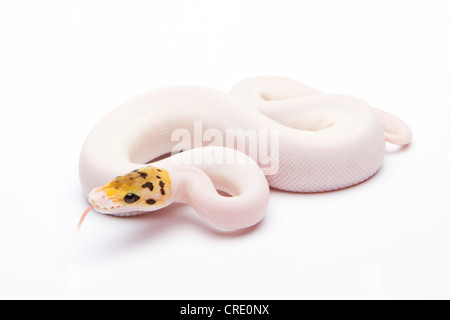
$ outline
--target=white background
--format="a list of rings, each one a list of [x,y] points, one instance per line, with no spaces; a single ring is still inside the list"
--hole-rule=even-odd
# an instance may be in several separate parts
[[[412,299],[450,298],[450,222],[449,211],[450,65],[450,6],[448,0],[330,1],[321,0],[301,1],[184,0],[179,1],[0,1],[0,71],[1,143],[0,298],[49,298],[245,299]],[[78,157],[85,137],[100,118],[121,102],[150,89],[179,84],[200,84],[227,91],[237,80],[256,75],[279,75],[293,78],[325,92],[353,95],[398,116],[411,126],[414,133],[414,143],[404,151],[389,145],[383,169],[366,183],[339,192],[305,195],[273,191],[266,219],[255,228],[234,233],[219,232],[202,222],[189,207],[178,206],[155,214],[132,218],[114,218],[94,213],[88,216],[81,231],[76,233],[76,224],[88,204],[82,195],[78,179]]]

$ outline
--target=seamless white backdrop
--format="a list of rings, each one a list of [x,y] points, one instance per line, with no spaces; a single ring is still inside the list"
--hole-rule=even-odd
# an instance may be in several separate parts
[[[172,0],[163,1],[0,1],[0,70],[1,146],[0,298],[63,298],[236,299],[411,299],[450,298],[449,215],[449,164],[450,6],[446,0],[333,1],[329,0],[299,1]],[[204,224],[190,208],[179,206],[150,215],[126,219],[90,214],[80,232],[76,232],[76,224],[87,205],[78,182],[78,157],[85,137],[100,118],[121,102],[150,89],[179,84],[199,84],[226,90],[243,78],[262,74],[288,76],[325,92],[353,95],[400,117],[412,127],[415,136],[413,144],[404,150],[389,146],[383,169],[372,179],[356,187],[332,193],[305,195],[273,191],[266,220],[255,228],[234,233],[219,232]]]

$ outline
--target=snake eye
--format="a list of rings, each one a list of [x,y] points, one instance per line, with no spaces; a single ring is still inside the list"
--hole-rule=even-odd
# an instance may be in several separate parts
[[[135,202],[139,200],[141,198],[138,195],[130,193],[131,194],[127,194],[124,198],[124,200],[125,202],[130,204]]]

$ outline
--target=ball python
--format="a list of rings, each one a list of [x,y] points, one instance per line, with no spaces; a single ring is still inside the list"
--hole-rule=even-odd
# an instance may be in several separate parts
[[[210,224],[221,229],[236,230],[253,226],[264,218],[269,199],[269,187],[297,193],[313,193],[337,190],[359,184],[374,175],[382,165],[385,152],[385,142],[401,145],[409,144],[412,136],[410,128],[399,119],[354,97],[324,93],[288,78],[272,76],[248,78],[236,84],[228,93],[203,86],[177,86],[158,89],[136,96],[115,108],[96,125],[88,136],[81,151],[79,170],[82,189],[91,205],[82,218],[92,209],[100,213],[119,216],[127,216],[146,213],[166,207],[175,202],[189,205]]]

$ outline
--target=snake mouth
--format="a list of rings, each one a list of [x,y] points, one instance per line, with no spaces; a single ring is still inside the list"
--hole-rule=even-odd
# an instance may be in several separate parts
[[[109,198],[104,191],[100,188],[96,188],[91,191],[89,195],[89,201],[92,205],[95,210],[96,211],[101,213],[110,214],[114,213],[114,211],[121,208],[121,205],[116,201]]]

